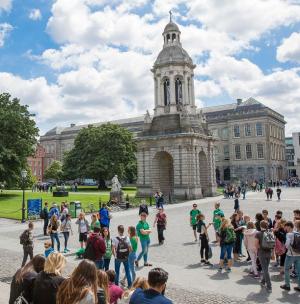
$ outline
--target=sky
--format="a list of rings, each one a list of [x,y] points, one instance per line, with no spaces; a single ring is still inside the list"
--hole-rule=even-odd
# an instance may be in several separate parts
[[[199,107],[216,105],[235,102],[237,98],[245,99],[253,97],[285,116],[287,135],[300,130],[300,0],[160,0],[0,0],[0,92],[8,92],[14,97],[20,98],[22,104],[28,104],[30,112],[35,114],[35,119],[42,135],[47,131],[57,126],[65,127],[72,123],[81,124],[138,116],[154,109],[154,92],[151,68],[163,44],[162,32],[169,19],[168,11],[172,10],[174,20],[180,27],[182,45],[197,65],[195,72],[195,88],[196,102]]]

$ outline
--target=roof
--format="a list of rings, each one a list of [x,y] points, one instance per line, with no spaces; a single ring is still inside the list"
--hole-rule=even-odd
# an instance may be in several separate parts
[[[185,50],[179,45],[169,45],[171,46],[166,46],[162,49],[157,58],[154,64],[154,66],[163,64],[176,63],[187,63],[193,65],[193,62],[191,58]]]
[[[179,27],[173,22],[171,21],[165,26],[163,34],[169,32],[173,31],[173,32],[175,31],[180,32]]]

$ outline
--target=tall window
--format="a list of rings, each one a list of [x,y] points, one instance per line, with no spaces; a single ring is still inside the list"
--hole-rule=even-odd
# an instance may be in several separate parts
[[[239,125],[234,125],[234,136],[235,138],[239,138],[240,136],[240,129]]]
[[[245,136],[251,136],[251,125],[250,124],[246,124],[245,127]]]
[[[223,150],[224,148],[224,160],[229,160],[230,159],[229,152],[229,146],[228,145],[224,145]]]
[[[258,159],[263,159],[264,157],[264,148],[263,144],[257,144],[257,155]]]
[[[241,159],[241,149],[240,145],[235,145],[235,157],[237,160]]]
[[[251,144],[247,144],[246,147],[246,158],[248,159],[252,159],[252,148]]]
[[[165,79],[164,82],[164,105],[166,106],[170,104],[170,83],[169,79]]]
[[[262,123],[258,122],[260,123],[256,123],[256,135],[259,136],[263,136],[263,128]]]
[[[222,131],[222,139],[228,139],[229,135],[228,129],[229,128],[225,127],[221,129]]]
[[[182,90],[182,83],[180,79],[181,78],[176,78],[175,83],[175,90],[176,104],[182,104],[182,95],[183,97]]]

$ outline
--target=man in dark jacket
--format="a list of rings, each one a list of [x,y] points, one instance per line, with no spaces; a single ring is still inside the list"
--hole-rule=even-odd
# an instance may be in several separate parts
[[[94,232],[92,233],[88,239],[87,244],[86,254],[88,254],[84,257],[87,258],[95,262],[96,265],[98,269],[102,269],[103,267],[103,255],[105,254],[106,250],[106,245],[104,240],[100,234],[101,229],[99,228],[101,227],[96,224],[94,228]],[[92,251],[90,254],[90,250]]]
[[[47,230],[49,222],[49,217],[48,202],[45,202],[43,210],[44,222],[43,231],[45,237],[47,234]]]

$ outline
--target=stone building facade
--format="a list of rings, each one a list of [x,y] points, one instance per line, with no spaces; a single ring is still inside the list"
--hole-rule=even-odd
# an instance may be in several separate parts
[[[264,182],[270,180],[275,181],[286,178],[285,145],[285,124],[284,117],[278,113],[267,107],[253,98],[243,101],[239,98],[236,103],[208,108],[204,109],[209,128],[213,134],[219,138],[216,148],[216,179],[222,181],[247,181],[251,182],[255,180]]]
[[[299,177],[300,175],[300,132],[293,132],[291,137],[287,137],[285,140],[286,146],[285,151],[286,155],[287,173],[288,177]]]
[[[152,196],[156,191],[160,191],[164,194],[166,199],[178,198],[193,199],[213,195],[216,189],[214,151],[214,140],[207,127],[204,116],[196,109],[194,91],[194,64],[187,52],[182,47],[180,37],[180,30],[176,24],[170,21],[165,28],[163,34],[163,47],[154,64],[152,71],[154,79],[154,89],[155,102],[154,115],[151,119],[148,111],[145,117],[143,131],[137,135],[137,154],[138,168],[137,195],[143,197]]]
[[[33,176],[36,177],[37,181],[41,182],[43,181],[44,169],[44,165],[45,151],[44,147],[40,144],[39,143],[36,147],[36,150],[34,155],[27,158],[27,163],[30,169]]]

